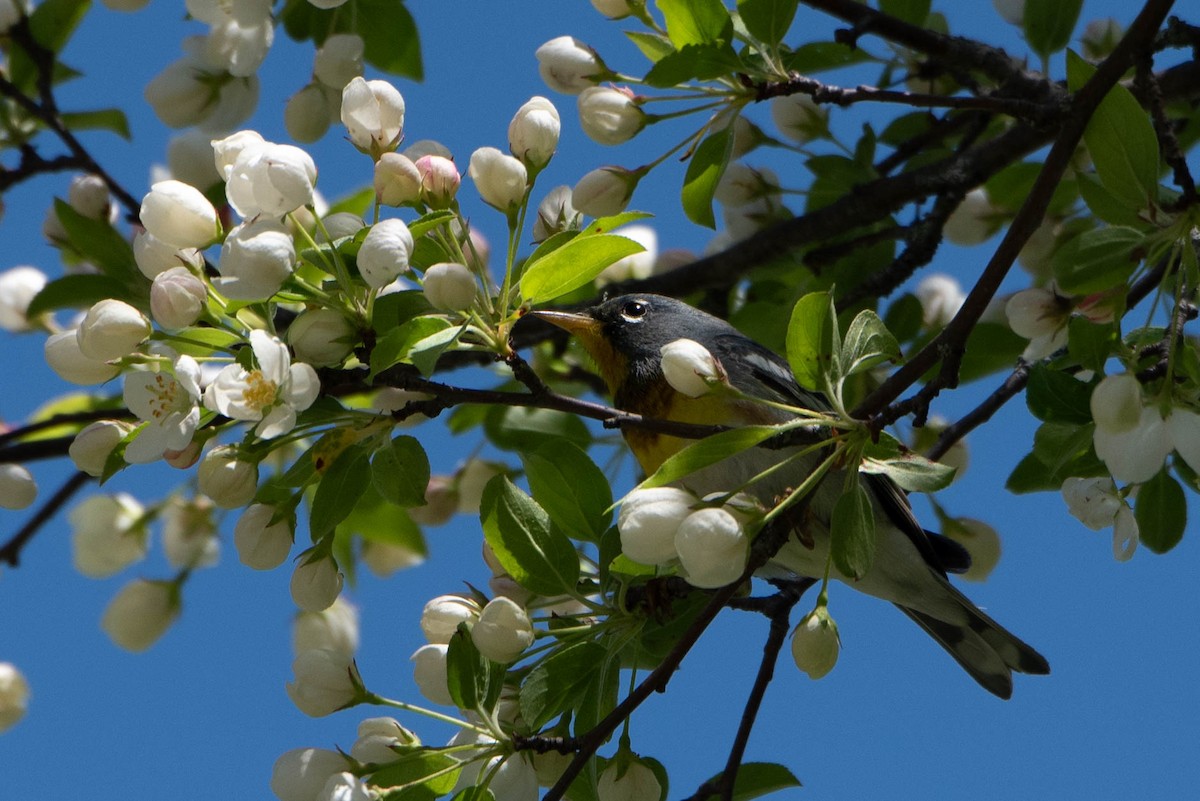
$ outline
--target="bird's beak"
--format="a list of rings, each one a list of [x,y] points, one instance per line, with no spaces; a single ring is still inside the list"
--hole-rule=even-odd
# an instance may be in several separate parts
[[[593,336],[599,333],[601,325],[599,321],[589,314],[570,312],[541,310],[529,312],[533,316],[539,318],[586,340],[589,334]]]

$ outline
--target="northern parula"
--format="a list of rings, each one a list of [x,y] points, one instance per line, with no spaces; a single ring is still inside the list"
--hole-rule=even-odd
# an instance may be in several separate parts
[[[716,391],[693,398],[673,389],[661,369],[661,347],[682,337],[700,343],[720,362],[731,385],[746,395],[819,412],[831,408],[822,394],[800,387],[785,359],[735,330],[729,323],[672,298],[649,294],[614,297],[583,312],[534,311],[535,315],[575,335],[594,360],[617,408],[653,418],[712,425],[778,424],[795,418],[790,412]],[[831,568],[830,575],[867,594],[891,601],[928,633],[982,686],[1002,699],[1012,696],[1012,672],[1048,674],[1049,664],[1037,651],[999,625],[949,583],[946,572],[964,572],[970,564],[969,554],[957,543],[920,526],[903,491],[884,475],[861,474],[875,511],[876,551],[870,569],[856,581]],[[825,574],[830,540],[829,520],[844,483],[842,471],[832,470],[812,493],[801,524],[765,569],[818,578]],[[790,451],[753,447],[685,477],[679,483],[701,496],[737,488],[787,456]],[[644,471],[649,474],[691,441],[642,429],[627,429],[623,435]],[[813,453],[745,488],[769,508],[803,481],[822,457]]]

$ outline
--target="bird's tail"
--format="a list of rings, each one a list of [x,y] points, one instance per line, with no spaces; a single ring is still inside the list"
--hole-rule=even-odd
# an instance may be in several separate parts
[[[994,621],[946,581],[945,587],[961,604],[966,616],[964,623],[949,623],[922,612],[896,604],[900,609],[920,626],[932,637],[984,688],[1003,699],[1012,697],[1012,671],[1028,674],[1048,674],[1050,670],[1047,660],[1033,648]]]

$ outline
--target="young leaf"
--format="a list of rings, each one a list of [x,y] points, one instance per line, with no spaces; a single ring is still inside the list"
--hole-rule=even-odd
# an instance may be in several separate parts
[[[797,381],[804,387],[819,388],[823,386],[823,378],[832,365],[834,345],[834,323],[831,314],[831,295],[827,292],[814,292],[801,297],[793,308],[788,328],[786,342],[787,357]]]
[[[355,0],[355,14],[345,16],[354,21],[354,31],[360,35],[364,42],[364,58],[370,64],[386,72],[419,81],[424,77],[420,40],[417,27],[411,14],[402,3],[391,0]]]
[[[1085,232],[1059,248],[1052,258],[1053,271],[1060,288],[1066,293],[1085,294],[1104,291],[1125,283],[1133,273],[1141,259],[1139,249],[1146,237],[1139,231],[1129,227],[1108,226]]]
[[[71,247],[90,261],[109,277],[124,282],[128,287],[141,286],[148,303],[148,283],[137,270],[131,245],[106,221],[91,219],[80,214],[64,201],[56,199],[54,204],[56,215],[66,231]]]
[[[725,75],[743,70],[744,66],[731,46],[726,41],[717,43],[691,44],[665,55],[653,65],[644,77],[645,84],[666,89],[691,80],[711,80]]]
[[[546,443],[535,451],[521,455],[533,497],[547,512],[554,523],[571,537],[596,542],[606,531],[611,521],[612,493],[607,478],[583,450],[568,442]]]
[[[415,318],[392,329],[378,341],[370,356],[370,378],[393,365],[410,359],[410,354],[416,345],[441,332],[448,331],[454,332],[458,329],[442,317],[423,316]]]
[[[721,0],[657,0],[657,6],[664,16],[668,35],[671,41],[677,49],[690,44],[700,44],[730,40],[732,32],[732,20],[727,9]]]
[[[1040,2],[1036,1],[1025,3],[1024,16],[1024,28],[1029,45],[1033,50],[1044,58],[1065,48],[1069,41],[1079,16],[1083,0],[1054,0],[1050,2]]]
[[[450,755],[427,749],[416,749],[398,755],[394,761],[390,761],[377,771],[368,774],[372,784],[380,788],[405,787],[405,797],[420,798],[434,798],[450,792],[457,782],[461,770],[456,767],[465,764]],[[426,790],[428,795],[419,794],[416,790]]]
[[[798,787],[802,784],[789,769],[779,763],[749,762],[741,765],[738,770],[731,797],[732,801],[748,801],[772,793],[794,787]],[[719,773],[706,782],[704,786],[715,786],[723,774]]]
[[[464,624],[460,624],[459,628],[450,639],[447,652],[447,683],[451,697],[460,709],[473,710],[482,706],[486,708],[491,697],[498,694],[503,680],[503,668],[482,656],[475,646]]]
[[[1163,468],[1151,480],[1141,485],[1136,499],[1135,514],[1138,525],[1140,541],[1153,552],[1161,554],[1171,550],[1180,542],[1186,528],[1187,510],[1185,494],[1178,482]]]
[[[720,179],[724,172],[732,150],[733,140],[733,126],[729,125],[707,137],[697,148],[688,165],[682,191],[682,205],[689,219],[698,224],[715,229],[715,220],[712,208],[713,197]]]
[[[847,376],[869,369],[885,361],[896,362],[901,358],[899,343],[875,312],[867,309],[859,312],[849,326],[843,342],[841,362],[844,366],[844,371]]]
[[[329,533],[350,514],[370,483],[370,466],[365,448],[361,446],[353,446],[343,451],[324,473],[314,494],[310,516],[310,531],[314,541]]]
[[[377,451],[371,461],[371,481],[381,496],[391,503],[406,508],[425,505],[425,494],[430,476],[430,465],[425,452],[418,440],[410,436],[397,436],[388,444]]]
[[[1026,390],[1027,407],[1039,420],[1056,422],[1082,424],[1091,422],[1090,400],[1092,385],[1081,381],[1068,374],[1039,365],[1032,369]]]
[[[859,481],[855,480],[852,486],[838,498],[832,513],[830,526],[832,559],[835,567],[845,576],[859,579],[870,569],[875,553],[875,521],[874,510],[869,494]]]
[[[107,130],[115,133],[127,140],[132,139],[127,118],[124,112],[119,109],[110,108],[105,109],[81,112],[66,112],[61,115],[61,120],[65,127],[72,130]]]
[[[1099,372],[1103,371],[1104,366],[1114,349],[1117,341],[1116,333],[1112,324],[1101,324],[1093,323],[1080,315],[1070,319],[1068,325],[1068,350],[1071,358],[1077,361],[1083,368]]]
[[[561,715],[577,708],[585,699],[587,687],[597,680],[605,660],[605,649],[594,641],[584,641],[566,647],[553,653],[534,668],[521,686],[519,699],[522,719],[534,732]]]
[[[486,487],[481,502],[481,520],[485,537],[504,569],[523,587],[537,594],[551,596],[575,591],[579,573],[578,553],[565,535],[551,526],[548,514],[504,475],[493,477]]]
[[[644,489],[668,485],[696,471],[714,464],[754,446],[779,433],[780,429],[774,426],[757,425],[740,427],[717,433],[694,442],[665,460],[653,474],[645,479],[638,487]]]
[[[934,492],[944,488],[952,482],[955,472],[953,467],[932,461],[916,453],[908,452],[886,459],[864,458],[861,468],[862,473],[886,475],[903,489],[913,492]]]
[[[45,285],[29,304],[25,314],[31,319],[44,313],[64,308],[86,308],[103,299],[112,298],[124,300],[128,298],[127,291],[124,284],[106,275],[100,274],[70,274],[52,281]]]
[[[751,35],[770,48],[777,47],[782,41],[790,28],[798,7],[798,0],[739,0],[737,6],[740,17],[747,30]]]
[[[601,234],[593,236],[576,237],[528,267],[521,277],[519,284],[523,300],[529,304],[534,305],[551,300],[590,282],[606,268],[621,258],[644,250],[643,246],[629,238],[615,234]]]

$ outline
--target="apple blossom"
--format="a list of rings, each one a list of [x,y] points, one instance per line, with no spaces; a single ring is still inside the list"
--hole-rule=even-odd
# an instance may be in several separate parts
[[[198,248],[180,248],[161,241],[146,231],[139,231],[134,237],[132,244],[135,262],[141,273],[152,281],[156,276],[173,268],[186,267],[198,273],[204,268],[205,261],[203,255]]]
[[[111,197],[106,183],[99,176],[87,174],[74,177],[68,188],[67,201],[71,208],[82,216],[95,220],[108,221],[113,210]]]
[[[56,374],[64,380],[74,384],[89,385],[102,383],[118,375],[120,371],[118,367],[84,355],[80,349],[76,328],[50,335],[44,344],[44,354],[46,361]]]
[[[454,703],[449,691],[447,675],[447,656],[448,646],[444,644],[427,644],[417,649],[410,658],[414,665],[414,680],[421,694],[427,699],[437,704],[449,706]]]
[[[1118,509],[1113,521],[1113,550],[1114,558],[1118,561],[1127,561],[1133,556],[1140,539],[1140,529],[1133,511],[1127,505],[1123,505]]]
[[[123,421],[101,420],[89,424],[76,435],[68,449],[68,454],[76,468],[93,477],[100,477],[103,473],[109,457],[123,439],[133,430],[133,426]]]
[[[198,485],[201,492],[213,500],[219,507],[229,509],[245,506],[251,501],[257,491],[258,477],[257,463],[239,460],[236,448],[229,445],[211,450],[202,460],[197,472]]]
[[[417,745],[420,741],[414,733],[404,727],[394,718],[385,716],[365,719],[357,728],[357,738],[350,750],[351,757],[362,763],[383,764],[397,760],[398,755],[395,746]]]
[[[286,752],[275,761],[270,782],[271,790],[280,801],[321,801],[321,794],[329,778],[351,767],[351,762],[344,754],[334,751],[315,748],[301,748]]]
[[[589,172],[579,180],[572,190],[572,204],[580,213],[594,217],[603,217],[618,214],[626,208],[643,173],[633,171],[617,166],[605,166]]]
[[[0,508],[18,510],[26,508],[32,504],[37,496],[37,485],[33,476],[27,468],[22,465],[13,463],[0,463]]]
[[[325,135],[333,121],[333,111],[330,107],[329,88],[315,81],[303,87],[288,99],[284,108],[284,120],[285,128],[289,136],[296,141],[304,143],[316,142]]]
[[[1160,409],[1154,406],[1146,406],[1141,409],[1138,420],[1133,427],[1118,431],[1113,431],[1097,426],[1093,434],[1093,443],[1096,454],[1105,464],[1115,479],[1122,483],[1143,483],[1150,480],[1162,467],[1167,456],[1173,449],[1170,431],[1166,425]]]
[[[422,564],[426,557],[425,553],[412,547],[400,544],[378,541],[365,541],[360,555],[362,561],[377,578],[386,578],[399,571]]]
[[[725,227],[733,242],[739,242],[747,238],[781,218],[786,212],[777,195],[766,194],[742,206],[723,206],[722,217]]]
[[[461,182],[461,178],[453,161],[446,157],[434,155],[425,155],[417,159],[414,164],[420,176],[421,184],[420,199],[432,209],[442,209],[449,208],[453,202]]]
[[[207,300],[207,292],[206,285],[186,267],[180,266],[165,271],[154,278],[151,287],[150,302],[153,318],[166,330],[178,330],[193,325],[200,317],[205,308]]]
[[[73,564],[79,573],[90,578],[103,578],[114,575],[133,563],[145,558],[148,548],[147,531],[143,522],[144,509],[133,497],[124,493],[111,495],[92,495],[70,510],[68,518],[73,530],[72,539]]]
[[[1114,18],[1109,17],[1101,19],[1095,19],[1087,23],[1081,36],[1081,42],[1085,56],[1090,60],[1095,61],[1101,60],[1109,55],[1123,36],[1125,32],[1124,26]]]
[[[792,655],[798,668],[812,679],[820,679],[829,673],[837,663],[840,649],[840,639],[836,623],[829,614],[825,603],[820,603],[817,608],[803,618],[793,633],[791,644]]]
[[[215,168],[211,135],[198,130],[189,130],[170,139],[167,145],[167,164],[171,177],[202,190],[207,190],[222,180],[222,176]]]
[[[572,203],[572,187],[561,185],[552,189],[538,205],[536,218],[533,225],[533,241],[539,243],[562,231],[578,229],[581,222],[581,216]]]
[[[229,298],[237,300],[266,300],[277,292],[293,273],[297,260],[294,240],[285,226],[276,220],[263,219],[242,223],[231,230],[222,246],[217,269],[221,277],[213,280],[214,287]]]
[[[94,304],[85,315],[76,333],[80,351],[85,357],[98,361],[116,360],[132,353],[152,332],[150,321],[138,310],[124,301],[108,298]]]
[[[510,152],[530,169],[535,171],[545,166],[550,160],[557,149],[561,127],[559,113],[550,100],[540,96],[535,96],[519,108],[508,127],[508,137]]]
[[[370,791],[370,787],[366,782],[349,772],[341,772],[330,777],[322,789],[320,796],[321,801],[375,801],[376,795]]]
[[[47,283],[46,275],[32,266],[19,266],[0,272],[0,329],[14,333],[30,330],[31,326],[26,313],[30,304]]]
[[[115,644],[128,651],[142,652],[158,641],[178,616],[181,608],[178,586],[172,582],[152,581],[141,579],[135,579],[124,586],[110,602],[101,617],[101,627]]]
[[[479,618],[481,608],[474,599],[458,595],[440,595],[427,602],[423,609],[420,621],[420,626],[428,642],[435,644],[448,644],[455,633],[460,623],[474,624]]]
[[[183,43],[187,55],[170,64],[149,81],[144,90],[144,97],[160,121],[172,128],[183,128],[202,123],[215,111],[219,103],[220,90],[213,83],[219,79],[220,70],[216,65],[209,63],[203,52],[206,37],[190,37]]]
[[[337,212],[323,217],[321,221],[325,230],[318,232],[319,241],[334,241],[355,235],[366,226],[361,217],[353,212]]]
[[[675,534],[675,547],[688,582],[698,588],[714,588],[724,586],[738,579],[743,571],[749,552],[749,540],[739,520],[725,508],[704,508],[691,513],[680,525]]]
[[[1016,293],[1005,304],[1005,312],[1010,326],[1015,333],[1031,340],[1026,359],[1041,358],[1064,346],[1067,340],[1067,324],[1070,314],[1069,301],[1049,288],[1032,288]]]
[[[946,325],[958,312],[965,300],[966,295],[957,279],[943,273],[933,273],[923,278],[916,287],[914,293],[922,308],[924,325],[928,327],[941,327]]]
[[[960,517],[955,519],[942,530],[944,534],[964,547],[970,556],[971,563],[969,568],[960,575],[965,581],[985,581],[997,564],[1001,555],[1001,544],[999,536],[994,528],[981,520],[967,517]]]
[[[344,654],[324,649],[311,649],[299,653],[293,662],[294,681],[288,682],[286,688],[289,697],[304,714],[314,717],[321,717],[358,703],[362,690],[362,680],[352,658]]]
[[[517,159],[504,153],[493,147],[482,147],[473,152],[469,162],[468,175],[475,182],[477,190],[485,202],[502,211],[510,211],[522,202],[527,188],[528,177],[525,165]]]
[[[564,94],[576,95],[595,84],[609,73],[596,51],[576,38],[569,36],[559,36],[541,45],[535,52],[538,63],[539,74],[548,87]]]
[[[360,77],[355,77],[346,84],[342,91],[341,120],[346,127],[351,141],[358,148],[376,158],[385,151],[394,150],[402,137],[405,108],[403,97],[391,84],[381,80],[367,81]]]
[[[363,241],[357,256],[357,266],[367,284],[374,289],[380,289],[393,281],[409,269],[409,262],[415,246],[414,238],[405,223],[398,219],[384,219],[373,225]]]
[[[691,398],[697,398],[710,392],[714,386],[727,381],[724,369],[720,363],[707,348],[692,339],[680,338],[670,342],[660,348],[661,360],[661,367],[664,377],[673,389]]]
[[[1090,409],[1097,428],[1113,434],[1128,431],[1136,427],[1141,420],[1143,401],[1141,383],[1131,372],[1107,376],[1101,380],[1093,390],[1090,400]]]
[[[32,8],[30,0],[0,0],[0,34],[5,34],[14,25],[29,14]]]
[[[458,504],[458,494],[451,477],[434,475],[429,480],[425,494],[425,504],[408,510],[409,514],[413,521],[423,526],[435,526],[442,525],[449,521],[457,510]]]
[[[316,8],[326,10],[340,7],[345,4],[349,0],[308,0],[309,4]]]
[[[538,785],[536,773],[529,752],[517,752],[510,754],[493,756],[478,769],[478,775],[491,777],[487,786],[496,801],[538,801]]]
[[[733,207],[744,206],[766,195],[778,195],[780,191],[779,181],[774,172],[764,167],[756,168],[739,161],[735,161],[728,164],[717,185],[714,198],[724,206]]]
[[[212,501],[201,495],[190,499],[174,496],[166,503],[161,516],[164,525],[162,540],[167,561],[174,569],[194,569],[214,566],[217,562],[220,550],[220,541],[217,534]]]
[[[145,424],[125,449],[124,459],[131,464],[147,463],[161,458],[165,452],[183,450],[191,441],[199,422],[200,367],[191,356],[181,355],[174,359],[170,371],[132,371],[126,375],[123,393],[124,404]]]
[[[449,148],[440,142],[432,139],[421,139],[411,144],[402,151],[402,155],[414,162],[424,156],[438,156],[453,160],[453,155]]]
[[[602,14],[610,19],[621,19],[633,13],[630,4],[629,0],[591,0],[593,7]],[[649,801],[656,801],[656,797]]]
[[[377,199],[382,205],[397,206],[414,203],[421,197],[422,177],[414,162],[404,155],[392,152],[382,154],[376,162],[374,173],[374,187]]]
[[[458,512],[464,514],[478,514],[484,489],[489,481],[496,475],[502,472],[502,467],[494,463],[472,457],[457,473],[455,479],[455,487],[458,497]]]
[[[245,219],[262,216],[278,218],[312,203],[317,171],[311,156],[300,148],[290,145],[266,142],[259,146],[242,148],[226,175],[226,196],[231,206]]]
[[[289,325],[286,336],[299,361],[318,367],[337,366],[351,353],[356,340],[355,330],[345,315],[335,309],[317,308],[302,313]]]
[[[215,239],[219,230],[216,210],[199,189],[174,179],[156,182],[141,203],[140,219],[147,232],[162,242],[177,248],[203,248]]]
[[[981,243],[993,235],[999,227],[998,212],[991,201],[985,188],[979,187],[968,192],[947,219],[943,229],[944,236],[952,243],[963,246],[971,246]]]
[[[292,632],[293,651],[298,654],[308,650],[321,649],[332,651],[352,659],[358,648],[360,639],[358,609],[340,595],[331,605],[321,611],[301,611],[295,615]]]
[[[1110,477],[1068,477],[1061,486],[1061,493],[1070,513],[1091,530],[1097,531],[1112,525],[1116,512],[1125,504]]]
[[[330,553],[311,548],[300,555],[290,583],[291,596],[296,605],[305,611],[318,612],[325,610],[334,604],[341,592],[344,580],[336,562]]]
[[[601,773],[596,786],[596,795],[599,801],[659,801],[662,797],[662,786],[652,768],[640,761],[633,760],[624,765],[619,757],[610,762]]]
[[[464,311],[470,308],[478,292],[478,283],[476,278],[466,266],[461,264],[443,262],[430,266],[425,272],[422,282],[422,286],[425,297],[434,308],[443,311]]]
[[[244,153],[254,152],[266,147],[269,143],[256,131],[249,129],[244,129],[219,139],[210,140],[214,165],[222,181],[227,181],[232,171],[233,166]]]
[[[621,227],[614,233],[632,240],[642,246],[643,250],[621,258],[609,265],[595,279],[598,286],[621,281],[644,279],[651,275],[658,253],[658,239],[656,231],[650,226],[638,224]]]
[[[471,631],[472,641],[482,656],[490,660],[505,664],[515,661],[534,642],[534,634],[531,622],[525,610],[509,598],[498,596],[485,605]]]
[[[31,694],[28,683],[24,676],[11,662],[0,662],[0,734],[11,728],[25,716]],[[5,29],[5,18],[0,14],[0,33]]]
[[[353,79],[363,74],[365,44],[361,37],[353,33],[335,33],[328,36],[317,51],[314,60],[313,75],[316,80],[333,89],[340,91]]]
[[[772,98],[770,110],[773,122],[783,135],[797,144],[804,144],[811,140],[828,136],[828,112],[818,104],[808,94],[793,94]]]
[[[255,570],[271,570],[281,565],[286,559],[294,542],[293,521],[286,513],[272,523],[280,511],[276,506],[265,504],[251,504],[241,515],[234,528],[234,541],[241,563]]]
[[[254,75],[264,59],[274,40],[274,25],[271,16],[272,0],[233,0],[227,3],[216,0],[188,0],[187,7],[192,16],[209,24],[210,30],[205,42],[205,55],[210,62],[226,69],[231,75],[242,78]]]
[[[646,126],[648,119],[630,90],[607,87],[592,86],[585,89],[578,95],[577,104],[581,126],[590,138],[602,145],[618,145],[630,140]]]
[[[660,487],[632,491],[622,502],[617,524],[620,537],[622,554],[641,564],[662,566],[678,558],[675,546],[675,536],[680,524],[689,516],[698,500],[693,494],[682,489],[671,487]]]

